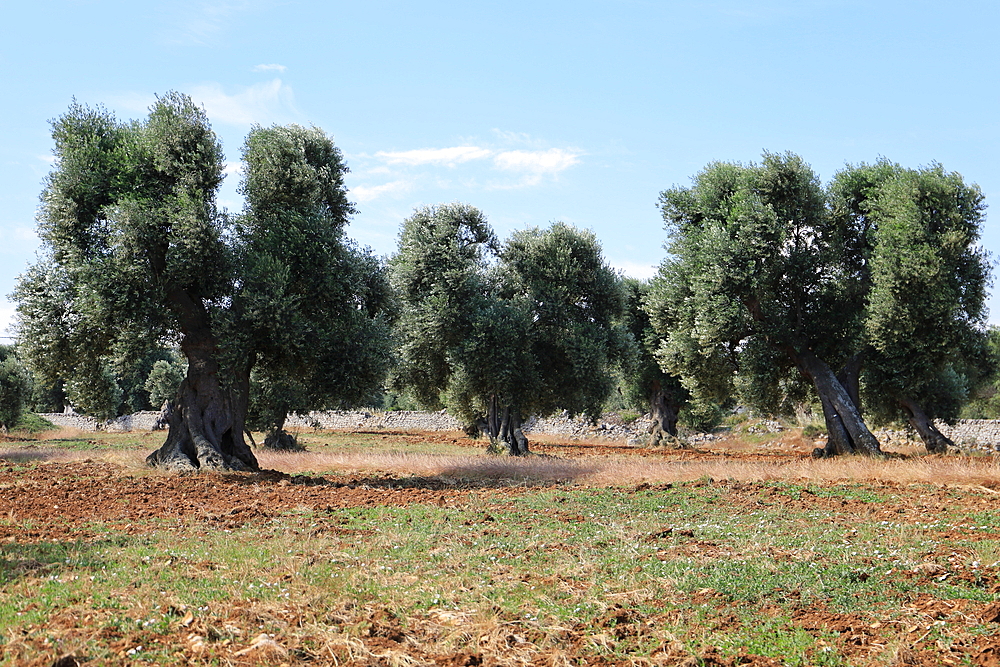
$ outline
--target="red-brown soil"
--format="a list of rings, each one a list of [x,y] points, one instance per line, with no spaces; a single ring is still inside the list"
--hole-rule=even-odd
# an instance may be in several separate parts
[[[388,474],[359,474],[323,477],[289,475],[279,472],[179,475],[132,471],[118,465],[92,460],[24,466],[0,460],[0,516],[10,520],[0,523],[0,544],[87,540],[95,537],[95,526],[135,534],[156,530],[164,521],[204,530],[233,529],[302,508],[318,511],[312,530],[336,534],[344,529],[333,520],[323,521],[322,510],[374,506],[403,506],[418,503],[458,507],[487,492],[494,502],[531,490],[523,484],[506,486],[502,481],[464,481],[460,486],[434,477],[398,477]],[[831,612],[815,604],[797,610],[792,620],[797,628],[834,634],[833,645],[854,664],[883,664],[886,651],[894,651],[896,665],[970,665],[1000,667],[1000,638],[957,632],[948,645],[933,645],[920,638],[936,619],[958,626],[1000,622],[1000,604],[940,599],[923,594],[914,599],[907,611],[921,622],[916,628],[902,628],[849,614]],[[805,489],[793,494],[756,482],[714,482],[727,489],[727,501],[736,510],[752,511],[764,506],[835,511],[832,521],[849,532],[856,517],[905,525],[926,522],[941,507],[971,514],[996,507],[1000,501],[986,491],[978,493],[882,481],[890,501],[852,504],[837,495],[820,495]],[[297,659],[286,651],[271,655],[265,646],[226,658],[224,664],[354,664],[455,666],[501,664],[484,653],[437,654],[420,649],[417,633],[441,634],[444,621],[431,619],[402,623],[385,610],[357,610],[352,622],[364,626],[364,655],[332,649],[327,660]],[[812,444],[791,436],[768,452],[746,447],[737,441],[713,443],[698,450],[652,450],[611,443],[547,440],[531,444],[536,453],[567,458],[637,456],[677,460],[726,459],[753,462],[807,458]],[[781,665],[781,660],[748,654],[731,657],[709,650],[694,658],[672,644],[662,645],[656,663],[670,665]],[[565,627],[558,652],[535,654],[530,664],[629,664],[573,651],[594,627]],[[604,632],[640,636],[677,619],[655,616],[639,617],[626,608],[610,609]],[[715,544],[678,532],[676,536],[690,538],[657,553],[657,558],[726,558]],[[928,564],[947,560],[949,538],[993,539],[973,529],[958,527],[940,537],[942,553],[927,553]],[[1000,583],[993,574],[969,571],[957,564],[946,571],[954,579],[977,577],[977,584],[998,592]],[[452,435],[430,434],[393,435],[393,439],[432,440],[480,448],[482,444]],[[905,574],[917,584],[927,583],[946,572],[931,566]],[[489,639],[506,642],[512,649],[539,638],[510,634]],[[714,590],[697,591],[694,602],[712,605],[719,600]],[[737,620],[724,610],[711,622],[722,628]],[[196,622],[180,633],[185,636],[208,632]],[[180,665],[194,659],[191,647],[178,652]],[[233,607],[233,618],[258,612]],[[38,665],[52,665],[52,656],[33,662]],[[856,563],[861,567],[872,562],[861,555]],[[633,491],[647,490],[650,485],[638,485]],[[59,667],[77,664],[67,658]]]

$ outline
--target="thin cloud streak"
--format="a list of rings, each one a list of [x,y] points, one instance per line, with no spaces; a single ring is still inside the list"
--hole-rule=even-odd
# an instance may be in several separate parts
[[[413,182],[405,180],[399,180],[375,186],[356,186],[350,189],[350,196],[360,202],[368,202],[385,195],[398,195],[406,193],[413,189]]]
[[[359,201],[368,202],[383,196],[397,196],[415,189],[417,182],[434,183],[439,190],[453,190],[458,182],[465,190],[513,190],[536,186],[546,179],[551,178],[581,162],[582,150],[565,148],[503,150],[470,144],[440,148],[426,148],[403,151],[379,151],[373,155],[358,155],[362,160],[376,160],[382,163],[378,166],[366,166],[361,173],[370,176],[381,174],[391,178],[394,173],[398,179],[381,185],[361,185],[352,189],[352,193]],[[444,167],[450,170],[462,165],[463,170],[458,178],[427,170]],[[529,140],[529,135],[508,133],[507,139]],[[482,173],[484,168],[498,176],[490,179]]]
[[[467,162],[492,158],[496,167],[508,171],[524,171],[540,174],[553,174],[564,170],[580,162],[580,151],[557,148],[533,151],[521,150],[501,151],[475,146],[458,146],[445,148],[432,148],[395,152],[379,151],[374,155],[390,165],[416,166],[435,165],[452,167]]]
[[[459,146],[454,147],[435,149],[421,149],[399,152],[387,152],[381,151],[376,153],[376,157],[381,158],[389,164],[416,166],[433,164],[448,166],[452,166],[469,161],[488,158],[493,154],[491,150],[474,146]]]
[[[165,21],[167,25],[160,34],[162,41],[167,43],[204,45],[213,43],[230,26],[232,19],[236,14],[250,10],[262,4],[254,0],[203,0],[192,2],[181,2],[170,6],[170,14]]]
[[[265,124],[275,122],[281,122],[297,115],[292,88],[277,78],[270,81],[252,85],[235,94],[227,94],[218,83],[207,83],[191,88],[191,97],[195,102],[204,106],[211,121],[247,126],[256,123]]]
[[[501,169],[513,171],[528,171],[540,174],[554,174],[562,171],[580,162],[577,152],[556,148],[543,151],[526,151],[520,150],[503,152],[496,155],[494,162]]]

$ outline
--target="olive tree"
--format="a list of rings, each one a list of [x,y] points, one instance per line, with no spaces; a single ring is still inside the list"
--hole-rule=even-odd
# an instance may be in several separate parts
[[[844,168],[825,190],[810,168],[795,154],[765,154],[761,164],[713,163],[695,177],[691,188],[673,188],[662,193],[660,202],[669,234],[668,252],[648,301],[651,317],[661,341],[658,353],[662,366],[679,374],[693,391],[741,376],[761,395],[782,378],[785,364],[795,368],[812,386],[821,403],[829,437],[825,455],[856,452],[879,456],[881,448],[862,417],[862,387],[872,406],[886,413],[888,405],[906,412],[932,451],[942,444],[929,420],[953,410],[984,340],[983,304],[989,268],[977,244],[983,209],[980,191],[937,165],[916,171],[886,162]]]
[[[641,410],[648,410],[653,423],[650,430],[649,445],[679,444],[677,426],[680,409],[687,404],[690,396],[678,377],[664,371],[656,360],[655,355],[659,340],[652,326],[646,307],[646,301],[650,288],[650,283],[633,279],[626,279],[622,282],[626,292],[626,305],[623,318],[636,345],[637,351],[634,361],[626,367],[624,381],[624,395],[629,404]]]
[[[493,446],[515,456],[530,453],[521,427],[525,416],[544,415],[561,410],[598,417],[604,400],[614,388],[611,371],[631,349],[627,332],[618,320],[623,309],[623,294],[617,274],[605,264],[595,236],[562,223],[517,232],[500,245],[481,212],[463,203],[419,209],[402,224],[398,253],[391,260],[392,279],[402,305],[399,327],[399,364],[393,379],[397,388],[409,387],[426,407],[448,406],[469,424],[475,424],[490,437]]]
[[[984,218],[984,198],[977,187],[965,184],[961,176],[934,164],[926,168],[906,169],[883,160],[877,164],[849,168],[837,175],[832,187],[837,203],[867,224],[866,261],[868,290],[865,296],[863,344],[864,364],[862,380],[866,407],[881,420],[904,418],[920,436],[930,452],[942,452],[954,444],[935,427],[934,419],[955,420],[982,376],[989,373],[985,302],[989,278],[989,260],[978,242]]]
[[[215,199],[224,171],[223,151],[203,111],[182,94],[170,93],[156,101],[145,120],[123,123],[101,108],[90,109],[76,103],[52,124],[56,159],[42,195],[38,227],[47,255],[21,278],[15,294],[29,364],[63,376],[72,395],[101,384],[101,370],[117,358],[134,358],[155,346],[178,345],[188,369],[175,397],[166,443],[147,458],[148,464],[176,468],[258,469],[257,461],[244,439],[251,371],[261,365],[291,375],[322,362],[360,385],[379,385],[384,364],[354,363],[345,350],[355,349],[354,336],[367,336],[376,347],[387,338],[386,281],[381,266],[366,252],[357,250],[342,233],[353,211],[342,179],[347,168],[332,141],[318,129],[297,127],[253,127],[244,149],[246,210],[236,217],[218,209]],[[35,343],[30,337],[54,320],[58,327]]]

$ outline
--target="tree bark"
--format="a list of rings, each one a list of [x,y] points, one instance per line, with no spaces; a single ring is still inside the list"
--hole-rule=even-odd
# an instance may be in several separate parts
[[[146,462],[151,466],[179,470],[259,470],[258,462],[243,438],[249,390],[249,373],[240,373],[232,387],[223,387],[219,377],[218,352],[215,338],[211,331],[208,314],[200,300],[178,289],[167,296],[179,317],[182,333],[181,349],[188,360],[188,372],[178,391],[168,423],[168,435],[163,445],[147,457]]]
[[[905,397],[896,399],[902,408],[907,412],[910,425],[916,430],[924,443],[926,450],[930,453],[946,453],[949,447],[956,448],[955,443],[938,429],[916,401]]]
[[[490,440],[490,451],[507,454],[513,456],[523,456],[531,454],[528,445],[528,441],[521,429],[523,422],[519,409],[513,406],[502,404],[497,396],[492,395],[487,403],[487,434]]]
[[[883,456],[878,441],[865,424],[855,403],[847,389],[841,383],[826,363],[810,351],[801,351],[789,348],[786,351],[803,374],[812,381],[822,404],[829,438],[826,449],[814,453],[821,453],[824,457],[848,453],[859,453],[871,456]]]
[[[862,369],[866,352],[862,351],[851,356],[837,375],[837,379],[843,386],[847,392],[855,406],[859,414],[863,419],[863,414],[860,397],[860,373]]]
[[[285,451],[305,451],[305,447],[298,443],[296,436],[285,431],[283,427],[285,419],[282,417],[280,423],[272,427],[266,435],[262,444],[264,448]]]
[[[666,445],[670,446],[681,446],[681,442],[678,438],[677,424],[679,408],[672,399],[673,396],[664,391],[660,382],[656,380],[650,394],[650,411],[652,422],[649,432],[650,436],[647,446],[654,447]]]

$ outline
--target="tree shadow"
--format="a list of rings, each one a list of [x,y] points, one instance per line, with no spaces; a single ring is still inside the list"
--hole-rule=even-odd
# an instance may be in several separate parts
[[[11,463],[18,463],[49,460],[66,451],[53,447],[40,447],[36,445],[28,445],[13,449],[0,449],[0,461]]]
[[[405,475],[382,473],[353,475],[348,478],[329,479],[323,476],[304,474],[291,474],[276,470],[264,470],[254,473],[222,473],[220,477],[228,483],[236,485],[298,486],[354,489],[359,488],[394,490],[409,489],[434,490],[438,491],[525,487],[548,487],[589,477],[603,468],[599,464],[544,456],[523,458],[503,457],[486,457],[459,463],[450,462],[442,465],[435,474]]]
[[[29,576],[44,577],[55,577],[67,570],[82,568],[99,569],[107,563],[101,556],[102,549],[121,545],[120,541],[110,540],[100,540],[95,542],[86,542],[80,541],[68,542],[8,543],[0,544],[0,586],[11,583],[20,578]]]

